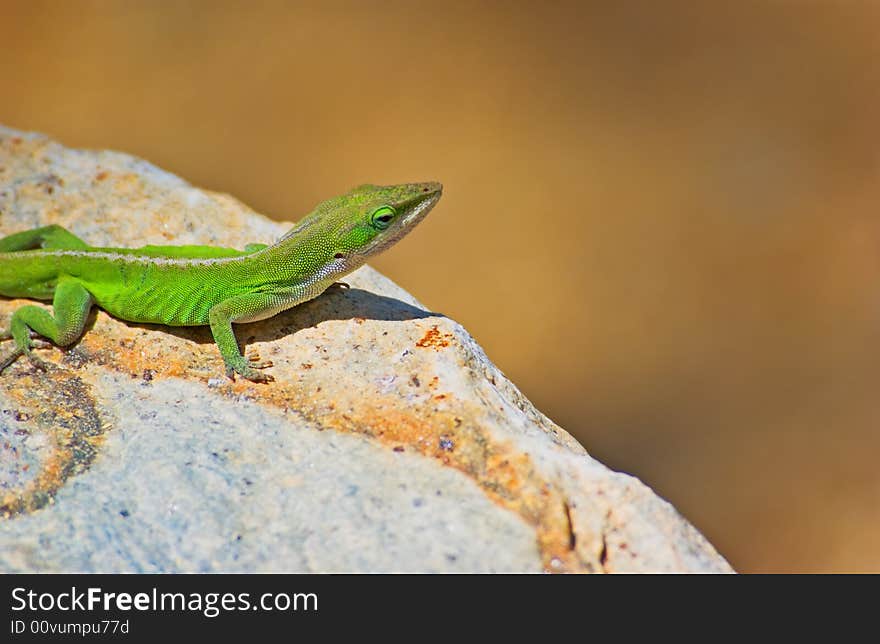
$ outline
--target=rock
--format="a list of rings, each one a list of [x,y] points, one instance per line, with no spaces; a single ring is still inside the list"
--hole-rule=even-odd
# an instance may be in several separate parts
[[[95,310],[83,338],[71,348],[39,350],[53,365],[44,373],[20,359],[0,379],[0,568],[3,572],[476,571],[731,571],[729,565],[696,530],[638,480],[600,465],[570,436],[535,409],[503,375],[459,324],[429,310],[381,275],[366,266],[348,277],[351,289],[334,289],[313,301],[266,321],[238,327],[238,337],[274,363],[272,384],[228,380],[208,329],[129,324]],[[68,149],[41,136],[0,127],[0,235],[54,222],[95,245],[216,244],[235,247],[276,238],[289,227],[268,220],[229,196],[203,191],[141,160],[123,154]],[[2,326],[22,301],[0,299]]]

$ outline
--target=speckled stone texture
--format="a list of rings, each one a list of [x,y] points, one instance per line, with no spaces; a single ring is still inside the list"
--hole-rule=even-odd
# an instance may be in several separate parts
[[[95,310],[82,340],[69,349],[40,349],[53,366],[42,373],[20,359],[0,379],[0,570],[6,572],[493,571],[616,572],[663,571],[730,572],[724,558],[666,502],[633,477],[613,472],[593,459],[573,438],[536,410],[499,371],[460,324],[428,310],[380,274],[365,266],[347,278],[351,289],[334,289],[313,301],[265,321],[236,327],[239,338],[274,364],[270,385],[228,380],[208,329],[129,324]],[[0,235],[49,224],[60,224],[94,245],[211,244],[235,247],[277,239],[289,226],[270,221],[229,196],[203,191],[143,161],[120,153],[70,150],[42,136],[0,127]],[[4,326],[21,300],[0,299],[0,321]]]

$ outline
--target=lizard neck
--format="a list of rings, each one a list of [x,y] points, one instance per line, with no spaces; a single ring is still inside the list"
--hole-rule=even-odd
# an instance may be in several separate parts
[[[259,269],[267,280],[279,285],[292,284],[326,287],[345,275],[355,270],[365,263],[366,258],[356,255],[337,255],[333,253],[333,247],[327,238],[313,235],[287,236],[275,244],[250,256],[258,262]]]

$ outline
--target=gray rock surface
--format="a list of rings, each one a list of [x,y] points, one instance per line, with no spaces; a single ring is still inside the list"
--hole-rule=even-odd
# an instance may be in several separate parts
[[[237,328],[249,348],[274,361],[274,384],[227,380],[208,329],[129,324],[96,310],[81,341],[71,348],[40,350],[54,366],[44,373],[19,360],[0,380],[0,570],[49,572],[546,571],[562,572],[661,571],[730,572],[729,564],[675,510],[633,477],[614,472],[592,459],[574,439],[535,409],[499,371],[460,324],[428,310],[388,280],[366,266],[350,276],[351,290],[338,289],[269,320]],[[277,238],[290,226],[272,222],[228,196],[200,190],[146,162],[120,153],[71,150],[41,136],[0,127],[0,235],[51,223],[60,224],[96,246],[205,243],[236,247]],[[24,301],[0,299],[0,325]]]

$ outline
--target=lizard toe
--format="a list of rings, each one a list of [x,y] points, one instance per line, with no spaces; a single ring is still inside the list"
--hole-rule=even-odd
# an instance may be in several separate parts
[[[50,367],[50,363],[38,357],[34,354],[28,350],[25,354],[32,366],[38,370],[43,372],[48,371]]]
[[[3,358],[0,358],[0,375],[8,367],[20,357],[24,354],[24,349],[16,348]]]
[[[255,371],[246,374],[242,374],[245,378],[253,382],[258,383],[268,383],[274,381],[274,377],[269,374],[260,373]]]

